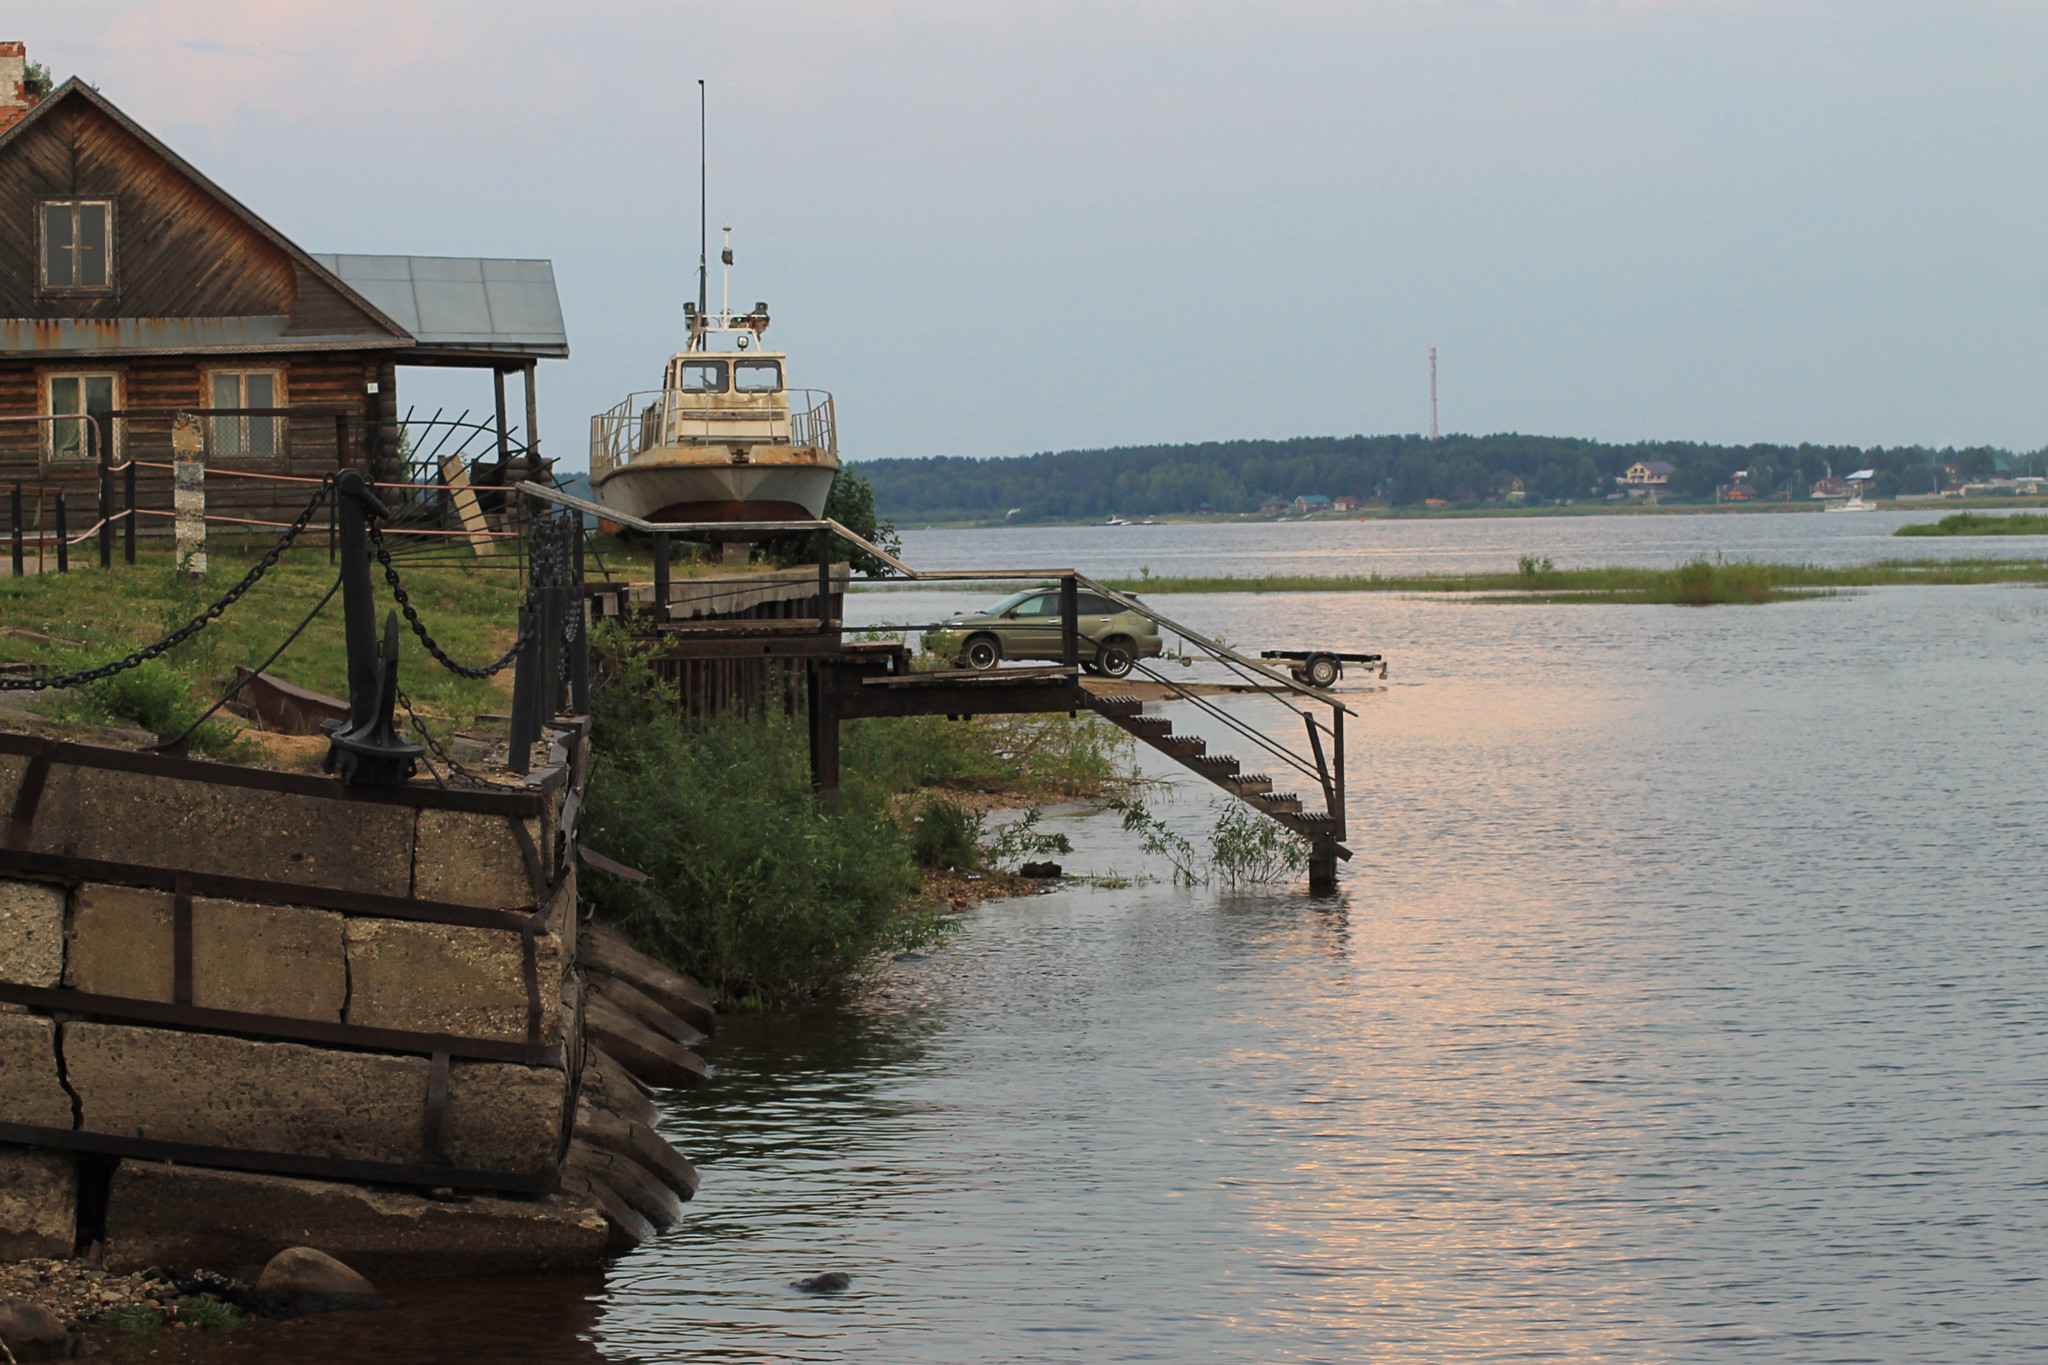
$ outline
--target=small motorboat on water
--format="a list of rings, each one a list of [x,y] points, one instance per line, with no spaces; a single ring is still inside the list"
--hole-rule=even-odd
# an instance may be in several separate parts
[[[824,391],[789,388],[786,353],[759,347],[770,320],[765,302],[745,314],[711,313],[686,302],[687,348],[669,359],[660,389],[635,393],[591,421],[591,478],[596,502],[631,516],[663,522],[732,522],[818,519],[839,469],[832,395]]]
[[[1860,488],[1853,495],[1846,499],[1828,502],[1823,509],[1827,512],[1874,512],[1880,510],[1875,504],[1865,501]]]

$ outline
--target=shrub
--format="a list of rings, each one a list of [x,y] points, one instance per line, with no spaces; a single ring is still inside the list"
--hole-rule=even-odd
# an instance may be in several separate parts
[[[911,822],[910,839],[911,852],[919,864],[928,868],[942,868],[966,871],[979,866],[981,858],[982,817],[951,801],[934,796],[927,798]]]
[[[827,995],[884,954],[916,947],[935,935],[939,923],[929,910],[906,906],[919,878],[903,835],[871,792],[850,783],[836,811],[820,812],[808,782],[807,735],[800,724],[781,717],[678,724],[676,698],[654,680],[644,661],[627,653],[618,678],[595,696],[596,736],[586,798],[584,837],[592,846],[651,875],[644,886],[596,873],[584,883],[602,915],[619,924],[646,950],[696,975],[727,1003],[782,1004]]]
[[[242,1316],[230,1305],[206,1297],[189,1297],[178,1300],[175,1310],[176,1320],[193,1330],[215,1332],[229,1331],[244,1324]]]

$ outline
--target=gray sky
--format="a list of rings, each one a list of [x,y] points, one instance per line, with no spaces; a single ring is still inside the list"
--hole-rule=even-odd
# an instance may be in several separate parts
[[[711,80],[711,217],[735,224],[734,302],[768,301],[796,383],[835,391],[845,456],[991,455],[1142,442],[1425,429],[1427,346],[1439,346],[1444,429],[1637,438],[2039,446],[2048,441],[2048,212],[2048,5],[2035,0],[1271,0],[1260,3],[598,0],[69,0],[13,9],[10,32],[59,75],[80,74],[309,250],[549,257],[556,263],[575,358],[542,366],[543,441],[580,468],[590,414],[655,381],[696,287],[696,78]],[[487,402],[488,382],[405,371],[403,397]]]

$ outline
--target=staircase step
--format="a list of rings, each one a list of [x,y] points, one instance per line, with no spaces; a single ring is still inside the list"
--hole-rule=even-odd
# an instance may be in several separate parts
[[[1179,735],[1167,735],[1153,741],[1159,749],[1175,757],[1185,760],[1196,760],[1206,753],[1206,741],[1198,737]]]
[[[1238,795],[1246,796],[1269,791],[1273,782],[1269,776],[1261,774],[1238,774],[1224,779],[1225,785],[1231,786]]]
[[[1236,776],[1240,760],[1228,755],[1205,755],[1195,759],[1194,764],[1204,775],[1214,781],[1223,782]]]
[[[1133,717],[1140,714],[1143,704],[1140,698],[1122,695],[1103,695],[1094,697],[1090,704],[1098,713],[1111,717]]]
[[[1334,834],[1339,822],[1336,817],[1325,813],[1305,813],[1294,816],[1291,822],[1301,834]]]
[[[1298,816],[1301,810],[1301,798],[1295,794],[1252,793],[1248,797],[1251,803],[1270,814],[1282,812]]]
[[[1171,721],[1161,717],[1147,716],[1135,716],[1118,720],[1121,726],[1135,735],[1155,742],[1171,734],[1172,728]]]

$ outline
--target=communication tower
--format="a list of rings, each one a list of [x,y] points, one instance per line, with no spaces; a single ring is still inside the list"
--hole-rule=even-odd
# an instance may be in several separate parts
[[[1440,439],[1438,415],[1437,368],[1437,349],[1433,344],[1429,349],[1430,418],[1429,435],[1432,441]]]

